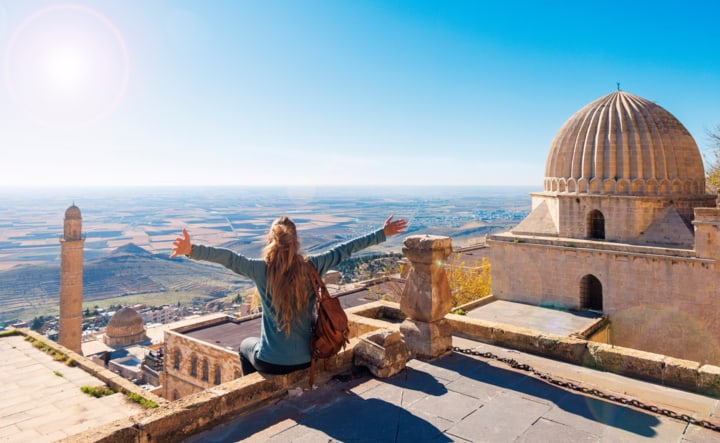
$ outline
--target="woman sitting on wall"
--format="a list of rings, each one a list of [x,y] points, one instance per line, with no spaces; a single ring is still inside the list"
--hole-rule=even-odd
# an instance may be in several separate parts
[[[270,374],[284,374],[310,366],[311,356],[309,347],[312,316],[316,296],[310,286],[306,268],[308,261],[322,275],[355,252],[382,242],[389,236],[405,232],[408,224],[404,219],[393,220],[393,215],[388,218],[381,229],[339,245],[323,253],[305,257],[300,252],[300,244],[294,222],[285,215],[273,222],[268,235],[268,243],[264,249],[261,259],[248,258],[241,254],[225,249],[192,244],[189,233],[185,229],[173,244],[173,251],[170,257],[185,255],[192,259],[218,263],[237,273],[253,280],[259,293],[263,312],[260,337],[248,337],[241,343],[239,351],[243,375],[258,371]]]

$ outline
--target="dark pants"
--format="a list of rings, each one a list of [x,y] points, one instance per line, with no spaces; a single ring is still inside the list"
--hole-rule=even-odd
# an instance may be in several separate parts
[[[277,375],[282,374],[286,374],[298,370],[308,368],[311,362],[295,365],[279,365],[263,361],[257,357],[260,341],[259,337],[248,337],[243,340],[240,345],[239,350],[240,359],[243,375],[247,375],[254,372],[258,371],[262,373]]]

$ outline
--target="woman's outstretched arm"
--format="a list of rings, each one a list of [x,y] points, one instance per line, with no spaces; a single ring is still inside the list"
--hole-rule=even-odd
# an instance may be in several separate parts
[[[385,222],[383,227],[375,231],[364,236],[358,237],[335,247],[321,254],[311,256],[310,258],[316,268],[321,275],[343,260],[348,258],[354,253],[371,246],[376,245],[385,241],[387,236],[403,233],[407,229],[408,223],[404,219],[400,219],[393,221],[393,216],[390,216]]]

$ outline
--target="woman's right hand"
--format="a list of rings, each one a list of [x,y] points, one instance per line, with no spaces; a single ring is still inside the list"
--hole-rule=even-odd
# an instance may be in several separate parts
[[[184,237],[178,237],[173,243],[172,253],[169,258],[173,258],[180,255],[189,255],[192,250],[192,246],[189,234],[185,228],[183,228],[182,233]]]
[[[408,226],[408,222],[401,218],[393,221],[393,214],[385,221],[383,229],[386,236],[396,235],[397,234],[404,233]]]

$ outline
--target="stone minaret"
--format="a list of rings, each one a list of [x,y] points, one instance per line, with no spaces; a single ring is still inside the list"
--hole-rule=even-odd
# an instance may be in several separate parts
[[[79,208],[73,204],[66,210],[64,222],[64,236],[60,239],[61,247],[61,274],[60,299],[59,343],[64,346],[76,352],[81,354],[82,310],[83,278],[83,253],[84,237],[82,233],[82,220]]]

